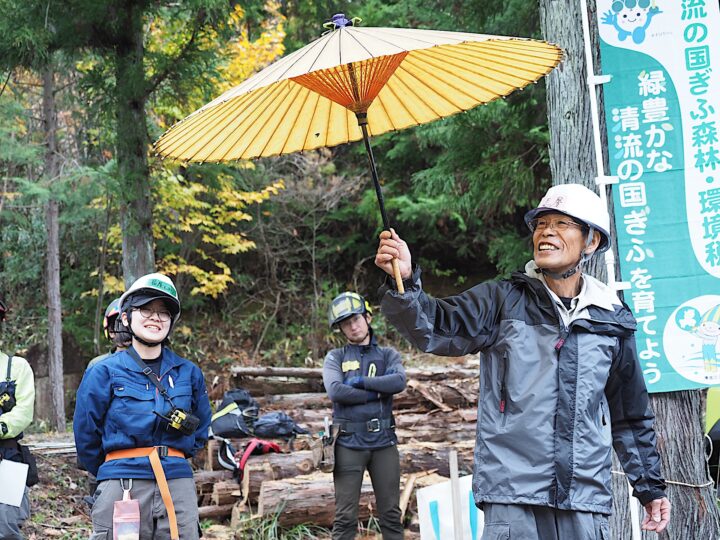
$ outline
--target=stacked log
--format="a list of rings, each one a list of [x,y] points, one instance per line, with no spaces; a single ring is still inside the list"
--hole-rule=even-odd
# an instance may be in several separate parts
[[[274,480],[263,482],[258,502],[258,512],[259,516],[278,515],[278,524],[282,526],[289,526],[305,523],[312,523],[327,527],[332,525],[335,512],[334,489],[332,475],[317,473],[316,474],[281,480]],[[374,494],[368,476],[362,482],[359,510],[359,520],[367,520],[371,514],[371,508],[375,506]]]
[[[438,409],[447,412],[460,407],[468,407],[477,404],[477,379],[461,379],[456,381],[431,381],[425,382],[409,380],[407,387],[404,391],[394,396],[393,405],[395,410],[414,409],[421,408],[428,411]],[[295,411],[306,409],[326,409],[329,404],[329,399],[324,392],[300,393],[283,394],[279,393],[269,394],[256,398],[262,410],[271,409],[276,410]]]
[[[270,394],[325,393],[322,381],[322,368],[306,368],[249,366],[232,366],[231,373],[234,378],[234,386],[245,388],[254,395],[261,396]],[[406,369],[407,380],[426,381],[434,381],[468,379],[477,378],[477,369],[454,367],[431,367],[427,368],[410,368]]]
[[[334,491],[331,474],[315,472],[308,443],[323,429],[325,418],[332,418],[331,404],[322,386],[322,370],[312,368],[233,367],[235,385],[247,389],[259,403],[262,413],[277,410],[286,411],[297,423],[310,430],[310,436],[297,436],[291,448],[286,441],[279,441],[284,453],[250,456],[246,464],[242,482],[234,479],[230,471],[222,470],[217,458],[218,441],[209,441],[207,452],[196,462],[205,468],[195,473],[201,517],[227,518],[234,510],[257,509],[257,516],[277,515],[278,522],[282,527],[303,523],[331,526],[334,513]],[[407,369],[408,382],[406,390],[394,397],[394,413],[403,484],[409,479],[409,507],[413,508],[412,490],[422,484],[414,482],[418,475],[428,476],[425,482],[433,483],[449,477],[448,452],[456,449],[461,473],[471,472],[475,434],[477,395],[477,369],[449,368]],[[367,519],[375,506],[371,485],[367,477],[362,486],[360,519]],[[238,450],[242,450],[250,439],[232,439],[231,444]]]
[[[261,456],[254,456],[249,459],[244,472],[244,479],[248,489],[242,489],[250,504],[257,502],[264,482],[276,481],[314,473],[311,451],[302,451],[289,454],[269,454]],[[449,477],[448,454],[450,448],[443,443],[412,443],[399,446],[401,470],[402,474],[407,474],[429,470],[434,470],[443,476]],[[458,452],[459,469],[468,472],[472,469],[472,455],[474,444],[470,441],[454,447]],[[327,478],[333,478],[328,473]]]

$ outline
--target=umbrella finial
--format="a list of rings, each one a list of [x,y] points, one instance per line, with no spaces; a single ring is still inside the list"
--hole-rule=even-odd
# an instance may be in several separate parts
[[[362,21],[362,19],[358,17],[354,17],[351,19],[347,19],[343,13],[337,13],[331,17],[331,19],[323,24],[323,27],[332,30],[349,26],[353,26]]]

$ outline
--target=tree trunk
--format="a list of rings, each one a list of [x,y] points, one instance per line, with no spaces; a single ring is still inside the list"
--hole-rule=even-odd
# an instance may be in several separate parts
[[[257,501],[263,482],[274,480],[279,480],[314,473],[312,458],[312,452],[308,450],[286,454],[269,454],[261,456],[252,456],[247,463],[243,475],[243,494],[252,504]]]
[[[256,502],[260,493],[262,484],[268,481],[285,479],[313,473],[312,456],[312,451],[302,451],[288,454],[271,454],[250,457],[246,465],[244,473],[243,494],[251,504]],[[408,474],[433,470],[442,476],[449,477],[450,473],[449,469],[448,454],[451,449],[458,452],[459,469],[469,473],[472,469],[474,441],[468,440],[451,445],[445,442],[437,443],[416,442],[398,445],[400,457],[401,474]]]
[[[426,383],[410,380],[406,389],[393,397],[393,409],[396,410],[422,407],[426,410],[439,409],[448,411],[473,405],[477,403],[477,391],[473,392],[472,388],[477,388],[477,380],[459,380],[453,381],[437,381]],[[306,409],[324,409],[330,407],[331,401],[325,393],[299,393],[297,394],[282,394],[268,395],[256,398],[262,411],[270,408],[274,410],[299,411]]]
[[[243,366],[237,365],[231,367],[232,376],[239,377],[240,383],[249,381],[245,378],[262,377],[278,377],[322,379],[322,368],[314,368],[283,367],[261,366]],[[473,369],[448,366],[437,367],[431,366],[423,368],[409,368],[405,369],[407,379],[426,380],[467,379],[479,376],[477,368]]]
[[[705,390],[695,390],[656,394],[651,395],[651,403],[657,417],[656,428],[658,439],[658,448],[663,464],[663,474],[668,484],[668,496],[672,503],[672,517],[668,530],[668,538],[676,539],[703,538],[718,538],[720,534],[720,518],[715,491],[710,478],[705,455],[705,441],[701,416],[705,408]],[[643,538],[647,540],[657,538],[654,534],[644,533]]]
[[[234,504],[228,504],[220,506],[214,505],[204,506],[200,506],[198,509],[199,519],[224,519],[230,517],[234,506]]]
[[[592,121],[588,94],[581,12],[577,0],[540,0],[540,20],[544,38],[560,46],[564,52],[563,63],[546,77],[548,120],[550,136],[550,162],[553,184],[582,183],[597,192],[595,181],[596,174]],[[588,0],[594,65],[599,65],[599,52],[597,28],[594,24],[595,0]],[[584,271],[606,282],[606,271],[602,257],[594,257],[584,266]]]
[[[232,505],[239,501],[241,496],[240,485],[234,480],[225,480],[217,482],[213,486],[211,500],[212,504],[217,506]]]
[[[46,289],[48,305],[48,339],[49,377],[51,384],[53,411],[53,429],[62,432],[66,430],[65,419],[62,341],[62,321],[60,279],[59,232],[59,203],[51,194],[46,209],[47,247],[46,274]],[[57,153],[57,119],[54,93],[55,89],[52,61],[43,69],[43,123],[46,147],[45,151],[44,176],[50,189],[58,174]]]
[[[548,115],[551,138],[550,149],[550,161],[554,184],[577,182],[596,190],[594,179],[597,175],[592,137],[592,127],[584,52],[581,13],[578,2],[574,0],[540,0],[540,20],[544,38],[561,46],[565,52],[565,61],[546,78]],[[673,505],[671,521],[665,537],[681,539],[694,538],[716,538],[718,531],[719,515],[712,488],[707,482],[700,417],[702,412],[697,391],[652,396],[651,401],[657,416],[658,449],[663,461],[663,471],[666,479],[705,487],[691,487],[669,484],[668,495]],[[611,537],[620,540],[631,538],[625,476],[614,474],[613,484],[616,510],[611,520]],[[595,0],[588,0],[588,5],[594,66],[599,66],[599,52]],[[606,270],[601,258],[593,258],[584,271],[606,282]],[[603,116],[599,115],[603,147],[607,148]],[[658,535],[644,533],[644,537],[650,538]]]
[[[155,270],[152,228],[152,204],[147,157],[148,146],[145,105],[147,90],[143,62],[143,15],[141,7],[130,2],[126,9],[119,14],[126,39],[118,44],[115,51],[117,135],[117,157],[120,182],[123,264],[124,281],[127,287],[139,277]]]
[[[306,523],[312,523],[329,528],[332,525],[335,513],[335,507],[333,477],[329,475],[320,473],[315,475],[302,476],[295,478],[264,482],[260,493],[258,505],[258,515],[263,516],[270,516],[277,513],[278,525],[285,527]],[[376,508],[371,484],[368,478],[362,482],[358,519],[365,522],[371,514],[371,507]]]

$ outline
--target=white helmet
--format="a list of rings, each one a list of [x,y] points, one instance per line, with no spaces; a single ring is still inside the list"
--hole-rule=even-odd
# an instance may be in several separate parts
[[[119,299],[120,311],[127,312],[133,307],[139,307],[147,304],[157,299],[166,301],[172,315],[173,325],[176,323],[180,315],[180,303],[177,291],[171,279],[163,274],[157,273],[151,273],[143,276],[137,279]]]
[[[606,206],[597,194],[582,184],[561,184],[550,188],[536,208],[526,213],[524,219],[529,228],[530,222],[541,213],[550,212],[556,212],[568,215],[585,224],[600,233],[601,241],[595,253],[602,253],[610,247],[610,217]]]

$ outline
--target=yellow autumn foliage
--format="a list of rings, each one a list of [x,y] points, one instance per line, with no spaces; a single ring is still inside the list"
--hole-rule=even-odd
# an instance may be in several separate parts
[[[240,230],[241,223],[252,221],[248,206],[264,202],[284,188],[283,180],[279,180],[259,191],[237,191],[232,175],[222,175],[214,178],[211,186],[180,176],[174,168],[163,167],[153,171],[153,233],[158,249],[157,270],[175,276],[181,274],[190,275],[197,285],[191,289],[191,294],[215,297],[225,291],[233,282],[232,274],[224,258],[253,250],[256,244]],[[205,50],[216,50],[221,59],[217,72],[211,76],[219,94],[267,66],[284,53],[284,17],[280,12],[280,2],[269,0],[265,6],[266,16],[258,39],[250,40],[242,7],[236,4],[226,23],[233,31],[235,38],[221,43],[215,31],[209,30],[198,36],[183,35],[184,21],[160,17],[146,22],[146,50],[150,53],[160,51],[171,56],[180,52],[188,39],[197,39]],[[108,230],[109,260],[121,260],[121,228],[117,223]],[[107,291],[122,292],[122,280],[106,275],[103,282]],[[202,92],[190,96],[187,105],[196,109],[202,105]],[[236,164],[238,168],[254,169],[254,163],[247,161]],[[106,199],[94,201],[95,207],[105,207]],[[162,114],[156,119],[162,128],[166,119]],[[171,115],[181,117],[188,113],[177,110]],[[148,65],[148,77],[153,77],[152,67]]]
[[[198,284],[190,293],[215,297],[226,290],[233,281],[229,267],[221,260],[222,256],[243,253],[255,248],[255,243],[239,230],[240,223],[253,220],[247,210],[247,206],[264,202],[284,188],[283,180],[279,180],[257,192],[239,191],[235,189],[233,176],[222,174],[215,179],[213,188],[185,178],[165,169],[160,172],[155,193],[156,200],[153,232],[156,240],[174,244],[180,248],[158,261],[158,266],[171,274],[186,273],[193,277]],[[216,267],[212,272],[207,267]]]
[[[153,235],[164,254],[157,260],[157,270],[172,275],[185,274],[191,276],[197,284],[190,291],[192,295],[202,295],[214,297],[222,293],[234,282],[229,266],[222,260],[225,256],[248,252],[257,246],[238,228],[242,222],[252,221],[252,216],[247,210],[248,206],[264,202],[284,188],[284,181],[278,180],[258,192],[234,190],[234,178],[226,173],[216,177],[212,187],[185,178],[168,169],[157,170],[153,191],[155,203],[153,218]],[[112,254],[111,258],[120,258],[121,244],[121,233],[119,224],[115,224],[108,231],[108,249]],[[120,293],[123,289],[122,280],[112,275],[104,275],[104,287],[107,292]],[[104,202],[99,199],[93,202],[95,207],[104,206]]]
[[[269,1],[265,4],[265,11],[269,15],[262,23],[262,31],[258,39],[250,41],[247,28],[244,24],[244,12],[241,6],[236,5],[228,23],[237,30],[237,37],[225,45],[225,54],[228,60],[227,64],[220,70],[221,78],[218,89],[223,92],[239,84],[253,74],[261,70],[283,54],[285,49],[283,41],[285,36],[284,26],[285,18],[279,11],[280,6],[279,2]]]

